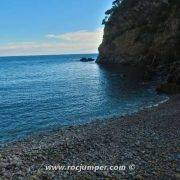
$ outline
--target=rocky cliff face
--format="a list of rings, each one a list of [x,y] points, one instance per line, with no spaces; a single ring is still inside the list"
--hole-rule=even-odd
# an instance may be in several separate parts
[[[99,48],[99,56],[96,63],[105,64],[123,64],[138,65],[142,65],[146,67],[150,67],[155,69],[166,65],[167,73],[169,73],[176,61],[180,60],[180,0],[116,0],[112,9],[108,11],[109,17],[105,23],[104,36],[103,41]],[[179,80],[177,77],[173,78],[171,74],[171,81],[174,82],[174,81],[178,82]],[[179,64],[177,68],[175,66],[176,72],[179,72]]]

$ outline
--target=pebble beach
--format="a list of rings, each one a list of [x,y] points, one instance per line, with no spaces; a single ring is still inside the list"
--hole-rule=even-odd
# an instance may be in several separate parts
[[[169,101],[163,103],[156,107],[147,108],[136,113],[128,116],[99,121],[98,120],[87,124],[62,128],[51,132],[29,137],[23,140],[7,144],[0,148],[0,179],[86,179],[158,179],[167,180],[180,178],[180,168],[179,164],[180,156],[180,106],[180,95],[175,95],[170,97]],[[133,169],[111,170],[83,171],[79,172],[75,170],[51,170],[46,168],[49,166],[77,166],[81,165],[92,166],[124,166],[129,167],[133,164]]]

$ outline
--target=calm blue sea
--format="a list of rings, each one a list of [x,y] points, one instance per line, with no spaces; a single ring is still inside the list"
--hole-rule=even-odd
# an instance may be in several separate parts
[[[165,99],[167,97],[158,95],[153,89],[154,83],[147,85],[142,85],[140,78],[141,74],[136,72],[136,70],[126,67],[115,69],[102,67],[93,62],[80,62],[79,60],[82,56],[96,58],[96,54],[92,55],[67,55],[45,56],[10,57],[1,57],[0,60],[0,145],[4,142],[12,141],[23,138],[32,133],[37,133],[67,125],[71,125],[88,122],[94,119],[98,119],[127,114],[134,112],[143,107],[153,105]]]

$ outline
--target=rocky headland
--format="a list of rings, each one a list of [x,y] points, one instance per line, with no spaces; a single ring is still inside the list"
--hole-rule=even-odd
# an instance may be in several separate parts
[[[113,2],[113,7],[106,12],[107,17],[103,20],[103,24],[105,24],[103,41],[99,48],[99,56],[96,63],[109,65],[118,64],[126,64],[136,66],[141,66],[146,69],[145,72],[145,80],[149,80],[152,76],[156,74],[162,77],[162,85],[158,86],[156,90],[168,93],[175,93],[180,92],[180,4],[179,0],[140,0],[117,0]]]

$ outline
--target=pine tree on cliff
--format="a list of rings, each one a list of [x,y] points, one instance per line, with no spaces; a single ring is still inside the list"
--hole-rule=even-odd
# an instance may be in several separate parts
[[[112,7],[112,8],[106,11],[105,14],[106,15],[102,22],[102,25],[106,24],[106,23],[111,15],[112,15],[112,13],[116,11],[116,9],[119,7],[120,3],[124,0],[115,0],[114,2],[113,0]]]

